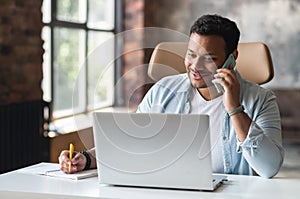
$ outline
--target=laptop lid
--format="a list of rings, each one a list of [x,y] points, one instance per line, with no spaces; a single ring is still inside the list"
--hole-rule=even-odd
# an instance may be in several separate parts
[[[212,177],[212,172],[210,148],[209,115],[177,114],[137,113],[93,112],[93,128],[99,180],[102,184],[129,186],[137,186],[167,188],[211,190],[215,189]]]

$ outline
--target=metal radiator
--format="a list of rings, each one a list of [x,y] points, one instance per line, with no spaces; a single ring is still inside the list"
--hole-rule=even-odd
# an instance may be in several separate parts
[[[0,106],[0,173],[6,172],[43,161],[49,161],[49,139],[43,136],[43,101],[33,101],[31,102],[26,102],[18,104],[13,104],[2,106]]]

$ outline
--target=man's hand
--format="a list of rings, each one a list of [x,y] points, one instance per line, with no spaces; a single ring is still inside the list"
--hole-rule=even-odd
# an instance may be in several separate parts
[[[222,78],[221,85],[223,86],[224,90],[223,102],[227,112],[229,112],[240,106],[240,85],[238,81],[237,77],[231,65],[230,69],[228,69],[222,68],[217,70],[217,75],[216,73],[215,78]],[[230,117],[232,122],[239,141],[243,142],[246,139],[250,125],[252,121],[247,114],[246,115],[243,111]]]
[[[69,158],[69,150],[63,150],[58,158],[60,166],[60,168],[63,172],[67,173],[73,173],[81,171],[85,168],[86,162],[87,161],[85,156],[82,154],[78,152],[74,151],[73,155],[74,154],[75,155],[72,159],[71,161]],[[71,171],[69,172],[69,165],[71,162]]]
[[[214,77],[216,78],[220,78],[223,80],[220,82],[224,89],[224,97],[223,102],[225,107],[227,111],[228,112],[240,106],[240,85],[237,78],[235,73],[231,65],[231,68],[230,69],[222,68],[218,69],[217,72]]]

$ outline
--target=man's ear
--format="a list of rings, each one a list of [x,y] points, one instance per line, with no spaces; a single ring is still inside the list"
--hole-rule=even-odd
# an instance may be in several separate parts
[[[235,59],[236,60],[238,56],[238,50],[236,48],[232,53]]]

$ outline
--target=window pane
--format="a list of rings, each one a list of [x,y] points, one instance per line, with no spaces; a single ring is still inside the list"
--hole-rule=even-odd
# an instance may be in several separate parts
[[[51,48],[50,50],[51,44],[50,46],[51,38],[51,32],[50,27],[44,27],[42,30],[42,38],[44,42],[43,45],[44,52],[43,57],[43,78],[42,83],[43,95],[43,99],[48,102],[50,102],[52,98],[51,97],[51,59],[50,61],[51,53]]]
[[[114,0],[90,0],[88,1],[89,5],[88,22],[87,24],[89,28],[95,28],[111,30],[114,28]]]
[[[54,103],[53,107],[54,113],[54,117],[60,117],[65,115],[72,114],[80,109],[82,110],[85,102],[85,98],[84,83],[79,85],[83,85],[83,88],[77,90],[79,91],[75,93],[72,91],[75,87],[75,83],[77,79],[79,74],[79,70],[84,59],[85,47],[85,32],[82,30],[63,28],[54,28],[54,75]],[[74,107],[77,110],[73,110]],[[80,81],[85,81],[84,79]]]
[[[58,20],[76,22],[81,23],[85,23],[86,21],[86,7],[87,5],[86,0],[57,0],[57,18]]]
[[[97,108],[105,106],[112,105],[113,99],[114,72],[114,38],[112,33],[92,31],[88,31],[88,55],[87,59],[88,71],[88,103],[89,109]]]

